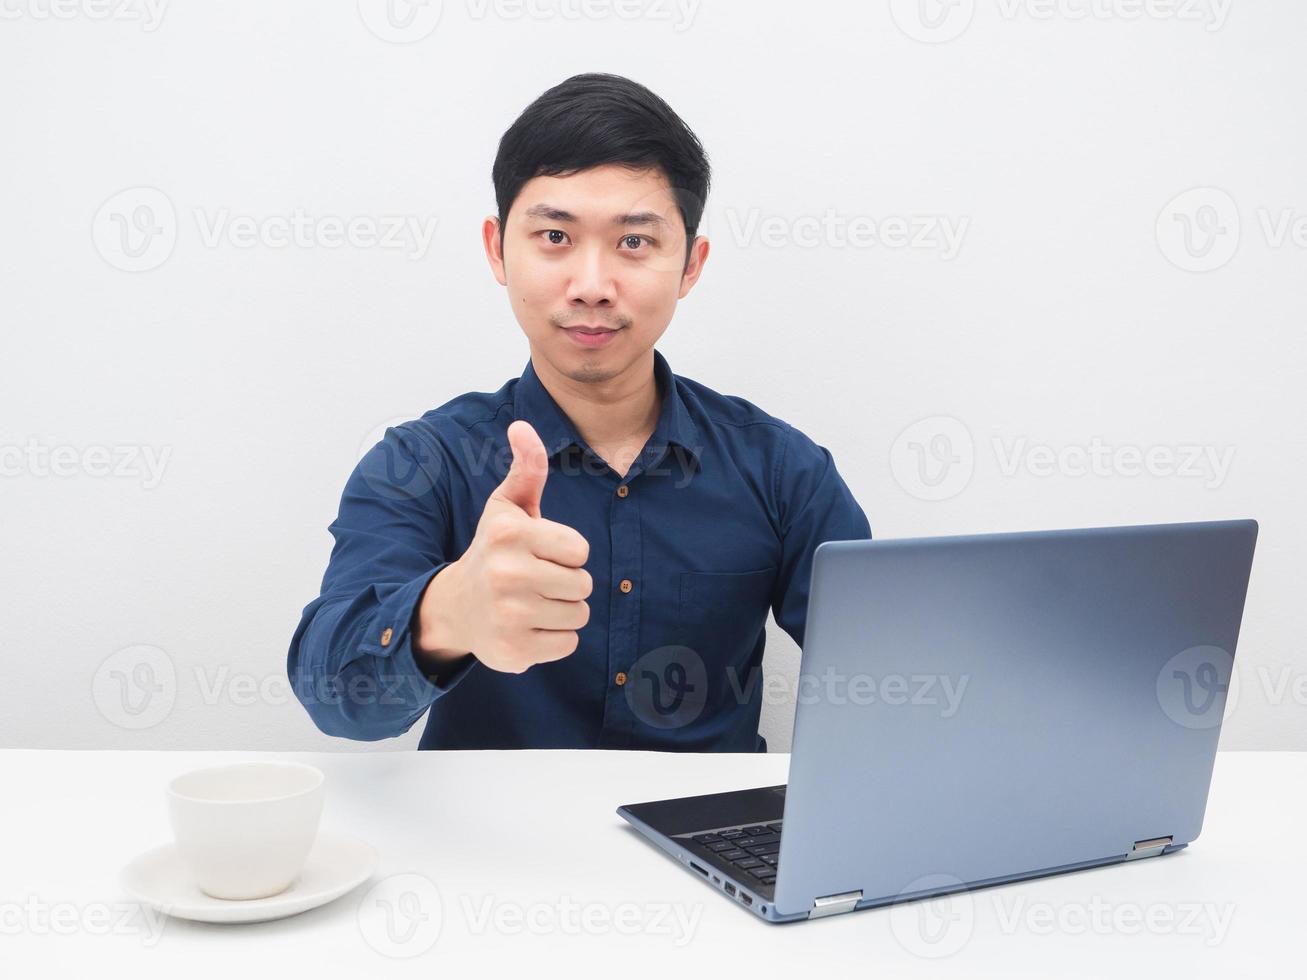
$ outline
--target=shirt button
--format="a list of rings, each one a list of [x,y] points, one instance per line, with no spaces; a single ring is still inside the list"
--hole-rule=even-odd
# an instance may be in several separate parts
[[[627,676],[624,672],[618,672],[615,676],[614,681],[617,686],[621,686],[625,684]]]
[[[619,584],[620,591],[624,593],[630,593],[633,587],[633,583],[628,579],[622,579]]]
[[[626,485],[622,485],[617,488],[616,494],[620,498],[624,498],[628,496],[629,491],[629,487]]]
[[[382,647],[386,646],[390,643],[393,633],[392,628],[388,627],[382,631],[380,642]]]

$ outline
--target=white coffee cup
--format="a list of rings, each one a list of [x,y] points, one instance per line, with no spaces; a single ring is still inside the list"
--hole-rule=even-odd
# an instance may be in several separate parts
[[[167,791],[170,819],[180,853],[200,890],[215,898],[245,900],[267,897],[287,889],[302,869],[316,837],[324,802],[324,773],[311,766],[290,762],[258,761],[193,770],[170,780]]]

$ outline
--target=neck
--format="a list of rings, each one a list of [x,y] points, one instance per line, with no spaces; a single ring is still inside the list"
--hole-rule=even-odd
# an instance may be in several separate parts
[[[661,409],[661,399],[654,370],[653,348],[620,373],[599,381],[579,381],[554,369],[547,359],[532,352],[532,364],[540,381],[589,446],[604,455],[629,451],[630,457],[638,454],[655,429]]]

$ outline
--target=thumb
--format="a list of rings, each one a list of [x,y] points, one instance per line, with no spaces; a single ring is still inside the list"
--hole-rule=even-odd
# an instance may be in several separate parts
[[[510,469],[504,480],[493,493],[492,497],[519,507],[530,516],[540,518],[540,502],[548,473],[548,463],[543,443],[531,425],[523,420],[515,420],[508,428],[507,432],[513,456]]]

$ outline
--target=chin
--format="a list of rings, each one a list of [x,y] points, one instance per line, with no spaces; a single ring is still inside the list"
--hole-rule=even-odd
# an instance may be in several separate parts
[[[619,372],[604,366],[594,363],[586,363],[580,366],[569,369],[566,373],[575,382],[590,384],[604,383],[617,376]]]

